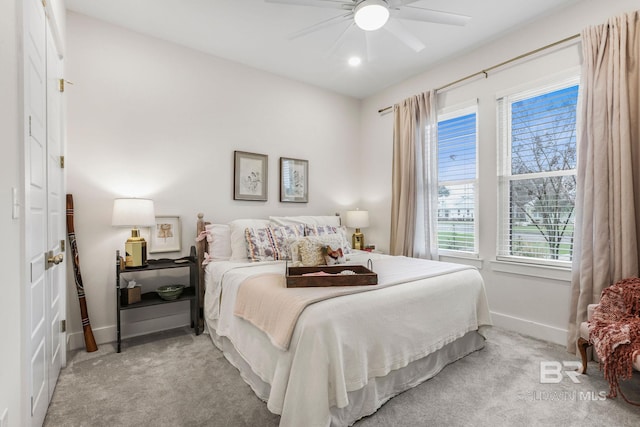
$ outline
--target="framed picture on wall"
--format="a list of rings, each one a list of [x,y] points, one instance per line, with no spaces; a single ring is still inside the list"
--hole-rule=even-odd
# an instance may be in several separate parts
[[[268,192],[268,157],[267,155],[238,151],[234,151],[234,200],[266,201]]]
[[[280,201],[283,202],[308,203],[308,161],[304,160],[280,157]]]
[[[155,216],[155,226],[152,226],[150,230],[149,253],[172,252],[181,251],[181,235],[180,220],[179,216]]]

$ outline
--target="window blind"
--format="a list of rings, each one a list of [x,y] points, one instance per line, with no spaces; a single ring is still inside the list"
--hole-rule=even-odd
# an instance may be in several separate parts
[[[502,147],[500,154],[499,195],[501,210],[498,220],[498,256],[553,263],[568,263],[572,256],[575,213],[576,175],[576,118],[578,91],[577,78],[563,84],[544,87],[535,90],[506,96],[498,100],[499,134]]]
[[[438,128],[438,244],[439,250],[446,250],[477,253],[476,206],[476,172],[477,120],[477,107],[473,106],[446,114],[439,117]]]

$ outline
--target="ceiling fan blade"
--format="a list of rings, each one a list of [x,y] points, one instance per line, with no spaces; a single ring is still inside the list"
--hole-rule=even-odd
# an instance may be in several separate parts
[[[426,46],[416,37],[409,32],[396,20],[390,19],[383,28],[389,32],[405,44],[416,52],[422,51]]]
[[[430,9],[426,9],[412,6],[403,6],[400,8],[391,10],[392,16],[402,19],[451,25],[464,26],[471,20],[471,17],[453,13],[439,11]]]
[[[287,39],[292,40],[306,35],[311,33],[328,27],[339,23],[348,21],[353,19],[353,14],[354,13],[350,12],[345,14],[330,18],[303,29],[290,34],[287,37]]]
[[[374,46],[375,44],[373,38],[373,33],[369,31],[364,31],[366,52],[366,61],[369,62],[374,60],[377,56],[374,51]]]
[[[328,58],[332,56],[340,45],[344,39],[349,29],[353,27],[355,24],[352,20],[351,24],[346,27],[341,33],[338,38],[334,41],[332,45],[325,55],[325,58]]]
[[[395,8],[409,4],[417,2],[419,0],[387,0],[387,4],[388,3],[390,8]]]
[[[352,10],[355,6],[354,2],[347,0],[265,0],[265,2],[270,3],[276,3],[296,5],[303,6],[308,6],[330,8],[348,10]]]

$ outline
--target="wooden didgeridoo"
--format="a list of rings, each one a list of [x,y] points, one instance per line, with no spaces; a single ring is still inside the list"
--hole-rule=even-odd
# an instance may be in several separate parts
[[[87,352],[95,352],[98,348],[94,338],[88,315],[86,301],[80,268],[79,259],[74,227],[74,215],[73,196],[70,194],[66,194],[66,216],[67,230],[71,253],[73,257],[73,267],[76,287],[80,308],[84,335],[85,347]]]

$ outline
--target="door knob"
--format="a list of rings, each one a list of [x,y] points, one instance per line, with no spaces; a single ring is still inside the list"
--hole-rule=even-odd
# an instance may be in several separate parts
[[[50,264],[56,264],[54,265],[60,264],[63,260],[63,255],[61,252],[60,254],[53,256],[49,255],[47,259],[47,262]]]

